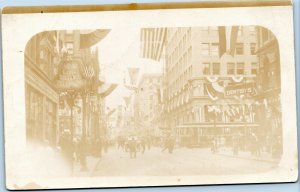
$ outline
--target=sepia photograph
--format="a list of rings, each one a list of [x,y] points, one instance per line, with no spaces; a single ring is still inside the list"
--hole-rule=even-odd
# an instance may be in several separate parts
[[[145,28],[122,31],[116,31],[108,29],[82,30],[44,31],[32,37],[26,46],[25,53],[26,139],[27,145],[47,147],[54,154],[57,161],[62,163],[61,171],[70,176],[104,176],[171,175],[259,173],[276,167],[282,155],[282,149],[280,55],[277,39],[268,29],[257,26],[218,26],[212,27]],[[114,49],[106,49],[115,45]]]
[[[255,7],[219,9],[188,9],[92,12],[64,13],[8,13],[3,15],[3,30],[5,134],[7,188],[12,189],[33,189],[179,185],[243,183],[288,182],[296,181],[298,177],[297,138],[295,99],[295,85],[292,29],[285,30],[272,22],[261,18],[274,18],[273,12],[277,12],[284,16],[286,25],[290,26],[291,12],[289,6],[275,7]],[[17,38],[11,33],[25,21],[31,21],[34,25]],[[249,16],[251,11],[256,11],[257,16]],[[14,37],[18,45],[11,45]],[[217,19],[210,21],[212,15]],[[241,18],[232,17],[240,14]]]

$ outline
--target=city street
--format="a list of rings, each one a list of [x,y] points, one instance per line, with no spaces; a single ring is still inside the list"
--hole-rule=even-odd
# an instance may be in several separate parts
[[[172,176],[176,175],[223,174],[221,173],[228,174],[255,173],[266,171],[275,167],[276,163],[236,157],[228,155],[224,155],[221,153],[214,154],[208,149],[203,149],[195,148],[191,149],[185,148],[175,149],[171,155],[168,151],[161,152],[162,148],[151,148],[150,150],[146,150],[144,154],[137,153],[137,159],[130,159],[129,153],[122,150],[119,150],[113,147],[100,159],[92,172],[92,176],[143,176],[147,175],[151,176],[168,175]]]

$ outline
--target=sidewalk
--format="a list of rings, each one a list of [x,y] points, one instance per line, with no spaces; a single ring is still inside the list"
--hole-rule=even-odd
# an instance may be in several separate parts
[[[81,166],[80,162],[75,162],[74,164],[73,171],[74,169],[73,173],[73,176],[76,177],[88,177],[92,175],[96,168],[99,161],[100,161],[100,157],[88,156],[86,157],[87,165],[87,171],[81,171]]]
[[[252,152],[248,151],[239,151],[237,155],[233,154],[233,150],[230,148],[222,148],[215,154],[235,158],[239,158],[249,160],[264,161],[270,163],[277,163],[281,160],[279,158],[275,158],[269,153],[265,152],[261,152],[260,156],[256,156],[250,153]]]

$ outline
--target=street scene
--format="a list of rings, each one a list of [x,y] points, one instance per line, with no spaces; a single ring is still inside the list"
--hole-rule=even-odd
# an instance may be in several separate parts
[[[276,168],[283,152],[282,145],[282,133],[280,55],[277,39],[269,29],[258,26],[210,26],[205,27],[152,28],[75,30],[44,31],[34,36],[28,41],[25,51],[26,140],[28,146],[35,146],[52,154],[55,160],[63,162],[64,173],[60,176],[77,177],[126,176],[173,176],[188,175],[241,174],[261,173]]]

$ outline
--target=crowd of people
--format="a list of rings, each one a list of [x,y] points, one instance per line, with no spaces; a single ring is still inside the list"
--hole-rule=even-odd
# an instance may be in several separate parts
[[[166,151],[171,154],[172,154],[176,145],[180,146],[180,143],[175,136],[170,133],[164,135],[159,138],[155,138],[148,136],[138,136],[134,135],[120,136],[112,140],[105,137],[94,139],[87,137],[76,137],[72,139],[70,132],[64,132],[60,138],[59,145],[64,158],[72,171],[74,163],[80,163],[81,167],[81,171],[87,171],[87,167],[86,156],[92,156],[100,158],[107,152],[109,147],[115,145],[116,149],[128,153],[130,159],[134,159],[137,158],[137,154],[143,155],[145,152],[151,150],[152,147],[161,148],[161,153]],[[216,135],[210,136],[209,140],[211,153],[219,153],[224,148],[231,149],[233,155],[238,155],[242,152],[247,152],[254,156],[259,157],[264,153],[270,154],[272,158],[278,158],[282,153],[282,140],[280,136],[261,136],[251,132],[252,133],[244,134],[238,133],[233,135],[221,136]]]
[[[239,155],[240,152],[248,152],[253,156],[258,157],[262,156],[263,153],[269,154],[271,158],[279,158],[282,152],[282,140],[280,136],[263,136],[256,134],[253,131],[252,133],[246,134],[236,134],[224,137],[220,136],[212,136],[210,140],[210,147],[212,152],[215,153],[219,152],[220,148],[223,147],[227,148],[231,148],[234,155]]]
[[[166,136],[161,138],[160,142],[157,142],[156,139],[149,137],[144,137],[130,136],[124,137],[126,136],[119,136],[117,139],[117,148],[129,153],[129,158],[133,159],[137,157],[137,152],[139,152],[142,154],[144,154],[146,150],[150,150],[152,145],[159,143],[158,145],[162,147],[162,151],[163,153],[166,149],[170,153],[172,153],[174,149],[175,143],[175,139],[172,135],[168,135]]]

